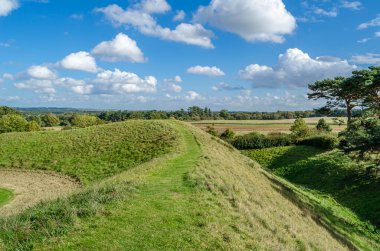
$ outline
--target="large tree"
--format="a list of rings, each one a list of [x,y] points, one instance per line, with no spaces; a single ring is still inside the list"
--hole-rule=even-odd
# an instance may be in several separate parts
[[[344,108],[346,109],[348,120],[348,124],[350,124],[352,120],[352,112],[354,108],[362,104],[363,92],[363,83],[358,83],[357,79],[341,77],[337,77],[333,79],[327,79],[310,84],[309,87],[311,93],[308,94],[309,99],[317,100],[320,99],[325,99],[327,104],[318,111],[327,113],[336,110]]]

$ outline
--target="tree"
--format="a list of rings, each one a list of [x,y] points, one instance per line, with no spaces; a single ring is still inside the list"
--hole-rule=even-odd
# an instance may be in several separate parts
[[[347,123],[350,124],[352,119],[352,112],[354,108],[360,105],[363,97],[363,82],[358,82],[358,78],[337,77],[333,79],[327,79],[310,84],[308,88],[312,91],[308,95],[309,99],[317,100],[322,99],[328,100],[325,106],[319,109],[320,112],[325,113],[329,113],[333,110],[336,110],[341,108],[345,108],[347,113],[348,121]]]
[[[321,132],[331,132],[332,130],[331,128],[324,118],[323,118],[319,120],[317,126],[316,124],[316,129]]]
[[[307,136],[310,134],[310,130],[306,123],[302,118],[297,118],[299,119],[296,119],[291,127],[290,131],[292,132],[292,136],[296,138],[302,138]]]
[[[333,123],[339,126],[341,126],[345,124],[345,121],[343,119],[339,118],[333,118]]]
[[[230,119],[230,115],[228,111],[228,110],[223,109],[223,110],[220,111],[219,114],[220,117],[226,120]]]
[[[228,128],[220,135],[220,139],[221,138],[225,140],[233,140],[235,137],[235,132],[229,128]]]
[[[36,121],[31,121],[27,123],[25,130],[29,132],[38,131],[42,130],[41,129],[40,123],[39,125]]]
[[[0,133],[17,132],[22,132],[26,130],[26,127],[28,123],[26,119],[20,115],[14,114],[7,114],[9,115],[5,115],[0,118]]]
[[[45,127],[49,127],[58,126],[60,121],[58,117],[55,115],[51,113],[47,114],[43,116],[42,115],[41,121],[42,119],[43,124]]]
[[[14,114],[20,115],[22,114],[18,111],[10,107],[4,106],[0,106],[0,117],[5,116],[3,115]]]
[[[83,128],[96,125],[102,124],[103,122],[102,120],[95,116],[89,115],[83,115],[75,114],[71,117],[70,122],[73,127]]]

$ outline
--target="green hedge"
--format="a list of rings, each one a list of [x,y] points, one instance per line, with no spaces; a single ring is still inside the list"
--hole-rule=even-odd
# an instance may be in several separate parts
[[[321,135],[316,135],[301,139],[297,141],[297,144],[300,145],[305,145],[312,146],[324,149],[330,150],[335,148],[338,146],[339,142],[338,138],[335,135],[331,134],[325,134]]]
[[[238,149],[242,150],[249,149],[260,149],[272,147],[282,146],[286,146],[290,145],[294,142],[293,141],[290,135],[283,133],[274,133],[268,134],[266,137],[265,135],[254,132],[249,134],[241,136],[236,137],[235,140],[232,141],[232,145]]]

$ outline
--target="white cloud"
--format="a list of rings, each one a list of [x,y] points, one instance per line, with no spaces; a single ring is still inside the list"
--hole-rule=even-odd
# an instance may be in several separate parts
[[[33,65],[35,66],[31,66],[27,71],[28,75],[33,78],[42,79],[54,79],[57,77],[55,73],[46,66]]]
[[[201,75],[214,76],[224,76],[225,74],[222,70],[215,66],[212,67],[208,66],[198,66],[191,67],[187,69],[187,72],[191,74]]]
[[[135,40],[132,39],[128,36],[120,32],[114,39],[110,41],[106,41],[102,42],[95,47],[92,51],[93,55],[101,57],[103,60],[113,62],[136,62],[140,63],[145,61],[144,56],[142,52],[138,46]]]
[[[113,71],[109,70],[98,73],[97,77],[94,81],[94,83],[98,84],[99,91],[112,92],[122,94],[128,93],[151,92],[156,92],[157,79],[152,76],[148,76],[143,79],[138,76],[137,74],[123,71],[118,70],[120,69],[116,69]]]
[[[337,17],[338,13],[336,8],[331,9],[333,10],[328,11],[321,8],[315,8],[314,11],[315,14],[324,16],[333,17]]]
[[[364,38],[357,41],[359,43],[365,43],[371,40],[371,38]]]
[[[375,32],[375,37],[380,37],[380,30],[379,32]]]
[[[91,94],[93,90],[94,86],[95,85],[89,84],[87,84],[84,80],[80,80],[71,78],[61,78],[56,80],[53,82],[57,85],[65,87],[77,94],[85,95],[86,94]]]
[[[78,70],[82,71],[91,72],[93,73],[98,71],[98,68],[95,59],[87,52],[81,51],[76,53],[72,53],[64,58],[60,63],[61,66],[66,69],[74,70]]]
[[[182,91],[182,87],[179,85],[178,84],[183,82],[181,77],[179,76],[174,77],[176,78],[170,79],[164,79],[164,83],[163,88],[164,91],[172,92],[176,92],[178,93]]]
[[[170,5],[165,1],[167,0],[142,0],[141,4],[140,2],[141,8],[141,9],[145,11],[147,13],[164,13],[170,10],[171,9]]]
[[[177,12],[173,19],[175,21],[181,21],[185,19],[186,15],[186,13],[182,10],[181,10],[177,11]]]
[[[380,26],[380,16],[379,14],[376,18],[369,21],[365,23],[360,24],[358,27],[359,31],[360,30],[366,29],[372,27],[376,27]]]
[[[0,16],[6,16],[10,14],[11,12],[19,7],[19,4],[17,0],[0,0]]]
[[[212,0],[209,5],[200,7],[194,17],[194,20],[203,23],[207,23],[222,30],[237,34],[248,41],[269,41],[279,43],[284,41],[284,35],[291,34],[296,27],[296,21],[290,12],[288,12],[282,0],[268,0],[264,1],[260,0]]]
[[[185,97],[185,100],[188,101],[203,100],[204,100],[204,97],[203,97],[198,93],[194,91],[189,91]]]
[[[21,89],[31,89],[35,91],[36,93],[55,94],[56,92],[52,81],[51,80],[41,79],[29,79],[29,80],[22,82],[16,83],[15,86],[16,88]]]
[[[314,59],[299,49],[295,48],[296,49],[288,49],[285,54],[280,54],[278,64],[276,67],[272,67],[264,65],[253,64],[248,66],[243,70],[239,71],[239,75],[244,79],[249,80],[253,85],[255,87],[273,88],[281,85],[292,86],[305,87],[309,84],[322,79],[328,78],[332,78],[339,75],[347,76],[350,75],[353,70],[357,69],[357,66],[349,64],[347,60],[342,60],[338,58],[330,57],[318,57]]]
[[[125,25],[129,25],[137,29],[143,34],[160,38],[166,40],[200,46],[206,48],[214,48],[211,39],[213,35],[212,31],[206,30],[201,24],[194,24],[182,23],[176,26],[174,30],[160,26],[152,15],[151,16],[152,11],[147,11],[144,7],[139,4],[131,8],[123,9],[115,3],[104,8],[98,8],[94,10],[103,13],[107,19],[111,21],[116,26]]]
[[[223,91],[221,90],[229,91],[233,91],[244,90],[244,87],[240,86],[233,86],[229,84],[222,82],[218,84],[217,84],[211,88],[213,89],[211,90],[218,91]]]
[[[353,56],[351,60],[353,63],[360,64],[378,65],[380,65],[380,54],[368,53],[364,55],[359,55]]]
[[[362,3],[359,1],[342,1],[341,6],[343,8],[354,10],[360,10],[362,7]]]

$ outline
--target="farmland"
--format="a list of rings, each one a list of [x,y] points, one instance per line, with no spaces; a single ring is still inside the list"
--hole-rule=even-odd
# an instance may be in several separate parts
[[[11,170],[32,169],[47,170],[62,175],[67,175],[80,181],[81,186],[57,199],[47,200],[8,218],[0,219],[0,248],[7,250],[71,250],[79,248],[83,250],[150,250],[154,249],[171,250],[199,250],[222,249],[233,250],[256,249],[272,249],[293,250],[298,249],[347,250],[352,245],[348,235],[342,239],[333,235],[322,225],[314,220],[314,211],[294,200],[293,195],[286,193],[286,184],[275,180],[276,178],[226,143],[184,123],[171,121],[127,122],[59,132],[16,133],[4,135],[2,140],[16,140],[25,147],[16,150],[10,147],[2,150],[5,154],[9,149],[13,149],[14,157],[2,158],[2,164]],[[67,158],[75,159],[84,152],[88,155],[94,142],[108,149],[99,158],[103,160],[101,172],[95,155],[75,167],[66,168],[57,162],[57,156],[63,157],[66,150],[53,140],[75,137],[81,142],[80,146],[70,146],[82,151],[67,151]],[[33,147],[25,135],[54,142],[56,146],[49,156],[54,157],[52,163],[41,153],[33,158],[16,161],[21,156],[16,151],[26,152]],[[120,154],[120,148],[126,148],[134,154],[128,156],[140,156],[139,152],[135,152],[136,145],[149,156],[143,159],[135,157],[132,164],[115,169],[115,163],[126,160]],[[93,139],[98,134],[108,135],[113,141]],[[129,132],[132,136],[119,141],[112,134],[119,136]],[[375,242],[363,242],[370,247],[377,247]],[[335,222],[323,222],[332,228]],[[161,142],[146,140],[148,136]],[[366,235],[360,235],[366,240]]]
[[[258,132],[266,134],[273,132],[279,132],[288,133],[291,126],[295,119],[286,119],[282,120],[213,120],[193,121],[190,123],[197,127],[204,130],[209,126],[214,127],[217,131],[222,132],[229,128],[236,132],[238,134],[246,134],[252,132]],[[325,121],[329,124],[334,132],[339,132],[345,129],[344,125],[340,126],[333,123],[333,118],[324,117]],[[306,123],[311,127],[315,127],[315,126],[320,118],[305,118]]]

